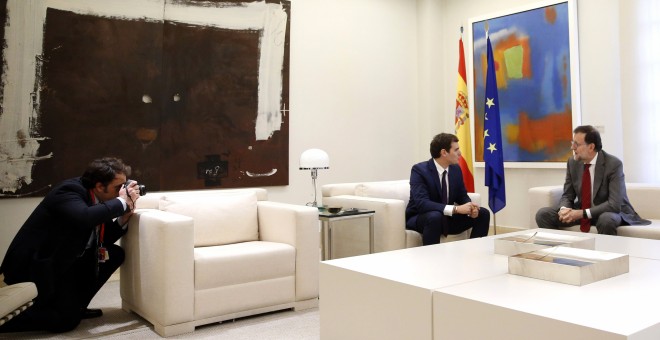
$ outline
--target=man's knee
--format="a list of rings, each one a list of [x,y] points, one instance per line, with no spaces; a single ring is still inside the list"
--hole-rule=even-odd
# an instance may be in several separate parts
[[[477,224],[481,226],[481,228],[486,230],[486,233],[489,228],[490,218],[490,214],[489,210],[483,207],[479,207],[479,212],[477,218],[476,216]]]
[[[113,244],[108,247],[109,253],[116,261],[120,266],[124,261],[125,257],[125,252],[120,246]]]
[[[555,208],[547,207],[543,207],[538,210],[535,216],[535,220],[538,227],[543,228],[551,228],[555,229],[559,226],[552,222],[556,219],[558,220],[557,212]]]
[[[471,238],[476,237],[483,237],[488,235],[490,226],[490,213],[487,208],[480,207],[478,216],[475,219],[475,223],[472,228]]]
[[[479,209],[479,213],[477,218],[486,223],[484,224],[489,224],[490,220],[490,214],[489,210],[483,207],[480,207]]]
[[[615,213],[606,212],[600,215],[597,220],[596,225],[599,234],[617,235],[616,228],[620,225],[621,219],[619,215]]]

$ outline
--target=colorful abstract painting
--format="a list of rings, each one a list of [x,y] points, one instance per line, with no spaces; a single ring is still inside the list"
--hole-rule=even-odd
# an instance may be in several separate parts
[[[471,22],[472,38],[474,105],[475,161],[483,162],[484,98],[487,65],[486,56],[486,24],[493,49],[498,92],[504,156],[504,162],[565,162],[570,155],[570,144],[576,108],[573,87],[577,73],[571,66],[572,55],[569,27],[569,2],[562,2],[538,8]]]

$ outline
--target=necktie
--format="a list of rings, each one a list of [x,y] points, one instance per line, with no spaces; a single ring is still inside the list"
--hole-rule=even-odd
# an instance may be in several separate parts
[[[440,197],[441,203],[446,204],[447,204],[447,187],[446,178],[447,172],[445,169],[442,174],[441,191],[441,195]]]
[[[584,164],[584,169],[582,178],[581,199],[581,209],[587,209],[591,207],[591,178],[589,168],[591,164]],[[590,231],[590,222],[589,218],[582,218],[580,222],[580,230],[585,233]]]
[[[446,204],[447,204],[448,200],[447,195],[447,185],[446,178],[447,172],[448,171],[444,170],[442,176],[440,199],[441,203]],[[443,235],[446,237],[448,233],[448,223],[447,218],[443,213],[442,216],[442,227],[441,225]]]

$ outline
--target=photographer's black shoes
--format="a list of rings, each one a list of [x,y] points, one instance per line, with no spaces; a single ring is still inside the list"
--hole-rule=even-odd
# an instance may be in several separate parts
[[[84,308],[86,309],[81,309],[81,319],[87,319],[100,317],[104,314],[103,313],[101,309],[94,309]]]

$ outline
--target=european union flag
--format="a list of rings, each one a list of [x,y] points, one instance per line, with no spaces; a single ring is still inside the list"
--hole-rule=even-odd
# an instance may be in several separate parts
[[[494,214],[506,206],[506,201],[504,169],[499,104],[497,89],[497,85],[492,48],[489,37],[487,37],[487,74],[485,91],[484,136],[484,154],[483,156],[485,164],[485,184],[489,189],[489,207]]]

